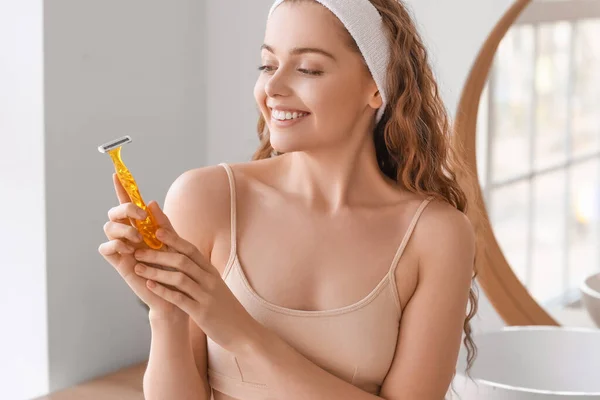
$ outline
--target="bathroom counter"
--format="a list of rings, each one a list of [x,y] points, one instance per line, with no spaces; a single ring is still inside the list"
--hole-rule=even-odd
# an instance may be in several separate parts
[[[143,362],[120,370],[102,377],[83,383],[73,387],[52,393],[34,400],[93,400],[104,399],[109,400],[113,399],[117,400],[143,400],[144,398],[142,387],[143,376],[146,368],[147,362]]]

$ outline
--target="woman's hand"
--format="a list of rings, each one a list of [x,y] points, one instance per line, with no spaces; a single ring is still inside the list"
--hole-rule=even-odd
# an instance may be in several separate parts
[[[214,341],[225,349],[235,354],[248,349],[259,335],[262,327],[245,309],[230,290],[221,277],[219,272],[201,253],[196,246],[179,237],[160,208],[156,207],[155,217],[166,222],[157,232],[157,238],[167,245],[171,251],[167,252],[158,251],[148,248],[136,250],[134,258],[145,263],[137,266],[134,272],[142,279],[148,279],[147,287],[156,295],[179,308],[189,315],[200,328]],[[149,266],[153,264],[173,268],[178,272],[169,271]]]
[[[149,314],[149,319],[162,319],[174,322],[188,321],[188,315],[183,312],[176,306],[150,291],[146,285],[146,280],[134,273],[135,266],[139,264],[133,255],[135,249],[149,249],[142,239],[134,223],[135,219],[142,220],[146,218],[145,211],[135,205],[131,200],[115,174],[113,174],[113,180],[116,193],[120,203],[119,205],[110,209],[108,213],[109,220],[104,226],[104,231],[109,241],[101,244],[98,251],[117,271],[134,292],[150,309]],[[158,225],[170,224],[156,202],[152,201],[147,206],[155,217]],[[157,252],[167,253],[167,245]]]

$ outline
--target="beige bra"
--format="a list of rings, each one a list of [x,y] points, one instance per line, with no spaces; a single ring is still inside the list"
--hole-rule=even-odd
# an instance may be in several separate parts
[[[336,309],[313,311],[290,309],[268,302],[253,290],[239,261],[236,248],[236,198],[234,174],[228,164],[219,164],[225,168],[229,178],[231,198],[231,253],[222,277],[230,289],[249,313],[258,321],[276,333],[311,361],[332,374],[370,393],[378,395],[393,360],[397,342],[401,310],[395,279],[395,269],[409,240],[421,213],[433,197],[426,198],[418,208],[398,248],[388,272],[367,296],[355,303]],[[247,400],[262,400],[271,399],[268,388],[253,368],[252,362],[240,360],[207,337],[208,371],[208,380],[214,390],[235,398]]]

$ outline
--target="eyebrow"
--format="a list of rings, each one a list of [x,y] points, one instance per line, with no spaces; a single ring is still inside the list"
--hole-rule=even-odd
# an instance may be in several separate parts
[[[319,48],[307,47],[295,47],[288,53],[291,55],[299,55],[309,53],[313,53],[320,54],[329,58],[336,62],[338,61],[332,54],[324,50]],[[261,50],[265,49],[266,50],[274,54],[276,53],[273,48],[266,44],[261,45]]]

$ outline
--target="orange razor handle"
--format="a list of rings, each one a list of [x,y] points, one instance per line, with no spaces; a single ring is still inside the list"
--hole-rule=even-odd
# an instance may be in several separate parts
[[[156,233],[158,226],[154,217],[144,202],[137,185],[132,175],[121,159],[120,151],[122,147],[118,147],[108,152],[112,159],[114,164],[117,176],[121,184],[128,194],[132,202],[137,206],[147,212],[147,217],[143,220],[135,219],[136,228],[143,238],[143,240],[150,248],[158,250],[163,247],[163,243],[156,238]]]

